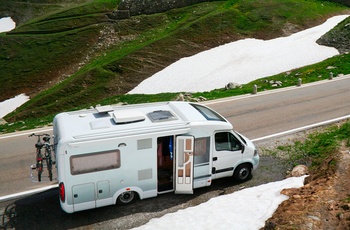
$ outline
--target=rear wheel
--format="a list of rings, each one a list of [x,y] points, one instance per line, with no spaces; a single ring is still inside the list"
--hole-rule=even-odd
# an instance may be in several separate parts
[[[117,204],[122,205],[124,205],[129,204],[133,202],[135,198],[135,192],[131,191],[126,191],[128,192],[123,192],[122,195],[121,193],[117,199]]]
[[[38,181],[41,182],[41,181],[42,169],[41,171],[39,167],[38,174]]]
[[[239,165],[236,169],[234,173],[234,179],[239,182],[242,182],[248,180],[251,176],[251,166],[247,164],[242,164],[244,165]]]
[[[43,165],[42,160],[39,160],[37,164],[38,176],[38,181],[41,182],[41,177],[43,169]]]

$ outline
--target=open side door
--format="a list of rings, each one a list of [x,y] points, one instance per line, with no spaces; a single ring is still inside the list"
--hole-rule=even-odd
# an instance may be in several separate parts
[[[176,156],[175,179],[176,177],[175,184],[175,193],[180,194],[193,194],[193,179],[194,157],[194,136],[177,136],[176,139]]]

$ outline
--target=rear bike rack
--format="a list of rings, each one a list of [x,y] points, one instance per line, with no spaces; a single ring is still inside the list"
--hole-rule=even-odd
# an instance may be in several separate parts
[[[32,164],[30,167],[30,177],[31,181],[37,183],[47,182],[52,182],[58,179],[56,178],[52,178],[52,181],[49,180],[49,176],[47,168],[46,162],[43,162],[43,169],[42,173],[41,180],[40,182],[38,180],[38,174],[36,166],[36,164]],[[52,170],[53,172],[54,174],[54,170]],[[55,167],[51,168],[54,169],[54,168]]]

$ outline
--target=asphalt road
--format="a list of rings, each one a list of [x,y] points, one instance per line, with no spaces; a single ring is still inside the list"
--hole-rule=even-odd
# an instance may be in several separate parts
[[[336,78],[311,84],[306,84],[299,87],[296,86],[283,89],[259,93],[255,95],[247,95],[206,102],[205,104],[219,112],[231,122],[236,130],[251,139],[265,136],[285,131],[339,117],[350,115],[350,75],[340,78]],[[54,184],[53,182],[32,183],[30,176],[30,165],[35,163],[35,150],[34,145],[37,140],[33,137],[29,138],[28,135],[34,131],[25,131],[20,133],[4,135],[0,136],[0,197],[37,188]],[[51,134],[50,127],[40,129],[34,132],[48,133]]]
[[[250,96],[229,98],[222,100],[207,102],[206,104],[221,114],[229,120],[237,131],[252,139],[286,131],[340,117],[350,115],[350,74],[346,77],[299,86],[291,87],[271,92],[265,92]]]
[[[253,139],[281,132],[348,115],[350,114],[350,75],[346,77],[325,81],[314,84],[273,91],[238,97],[228,98],[222,100],[206,102],[207,105],[216,110],[234,124],[235,129],[249,138]],[[47,192],[20,199],[14,202],[17,206],[17,212],[31,216],[31,220],[21,217],[21,223],[17,224],[17,228],[26,227],[26,223],[35,224],[37,230],[46,225],[38,222],[40,216],[44,213],[54,220],[58,217],[68,222],[66,223],[59,222],[61,227],[77,228],[81,222],[83,226],[102,221],[108,221],[117,218],[127,218],[134,213],[133,209],[141,210],[146,205],[159,211],[159,205],[163,206],[172,195],[165,195],[155,199],[141,201],[127,208],[118,208],[119,211],[124,210],[123,214],[114,213],[114,207],[107,207],[98,211],[107,216],[102,217],[95,216],[95,211],[88,211],[70,216],[59,209],[57,189],[52,189]],[[27,137],[32,131],[0,136],[0,197],[7,195],[54,184],[54,182],[33,183],[30,178],[30,165],[35,163],[34,145],[37,139]],[[224,180],[216,182],[217,185],[201,189],[193,197],[182,196],[172,200],[173,204],[167,204],[170,208],[177,202],[185,202],[190,199],[194,199],[201,194],[210,194],[226,188],[231,189],[231,184]],[[0,203],[2,208],[14,201]],[[48,129],[34,131],[49,133]]]
[[[37,139],[34,137],[28,137],[32,132],[53,134],[51,131],[47,131],[50,127],[48,128],[9,134],[0,136],[0,197],[29,190],[36,189],[56,183],[55,181],[49,182],[48,177],[44,178],[47,174],[46,170],[43,174],[43,183],[38,183],[32,182],[30,165],[36,163],[35,146]],[[57,178],[55,169],[54,171],[54,178]],[[37,173],[34,176],[34,180],[36,180]]]

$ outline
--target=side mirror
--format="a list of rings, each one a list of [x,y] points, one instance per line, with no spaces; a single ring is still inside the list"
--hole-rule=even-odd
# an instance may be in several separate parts
[[[242,154],[243,154],[245,150],[245,147],[242,143],[242,152],[241,150]]]

